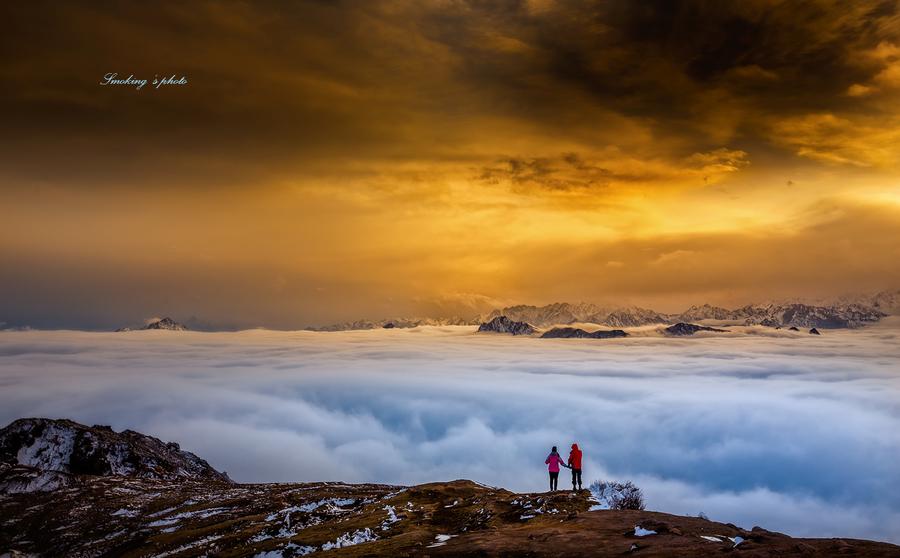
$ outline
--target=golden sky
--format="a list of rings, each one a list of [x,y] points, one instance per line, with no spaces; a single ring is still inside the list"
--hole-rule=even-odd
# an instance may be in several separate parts
[[[574,301],[643,305],[666,311],[706,302],[729,306],[782,297],[821,297],[900,286],[900,2],[782,1],[404,1],[364,2],[22,2],[3,5],[0,107],[0,323],[46,327],[108,328],[162,314],[224,326],[296,327],[367,317],[467,314],[499,304]],[[123,77],[186,76],[186,86],[101,86],[112,71]]]

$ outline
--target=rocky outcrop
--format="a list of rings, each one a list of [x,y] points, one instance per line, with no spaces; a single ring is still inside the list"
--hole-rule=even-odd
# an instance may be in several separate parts
[[[5,464],[0,480],[0,491],[14,491],[43,490],[70,483],[70,476],[86,475],[97,476],[120,476],[170,480],[185,479],[200,479],[229,482],[227,475],[217,471],[206,462],[190,452],[182,451],[177,443],[164,443],[158,439],[129,430],[117,433],[107,426],[87,426],[68,420],[56,420],[40,418],[28,418],[15,421],[0,431],[0,463]]]
[[[180,331],[189,331],[188,327],[168,317],[165,317],[160,319],[155,319],[151,321],[144,326],[136,329],[141,330],[157,330]],[[135,331],[135,329],[130,327],[123,327],[116,330],[116,332],[126,332]]]
[[[186,331],[189,329],[185,325],[175,321],[170,318],[166,317],[161,319],[153,321],[145,326],[143,330],[159,330],[182,331]]]
[[[664,331],[667,335],[674,336],[689,336],[701,331],[716,332],[727,332],[727,330],[720,329],[688,323],[680,322],[676,324],[665,328]]]
[[[502,333],[516,335],[530,335],[535,333],[535,328],[531,325],[525,322],[514,321],[505,316],[498,316],[487,322],[481,324],[478,329],[478,332],[485,332]]]
[[[624,330],[599,330],[591,332],[578,328],[568,327],[559,327],[547,331],[541,335],[541,338],[589,338],[598,339],[628,337],[628,335]]]
[[[821,335],[817,328],[812,328],[809,330],[809,334],[817,335]]]

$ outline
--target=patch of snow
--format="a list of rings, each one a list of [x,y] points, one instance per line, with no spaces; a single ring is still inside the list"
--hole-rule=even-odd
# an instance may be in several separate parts
[[[258,534],[251,538],[250,541],[256,543],[256,542],[260,542],[274,538],[272,536],[272,535],[265,533],[258,533]]]
[[[19,464],[26,465],[45,471],[68,471],[69,463],[74,446],[75,434],[73,430],[60,427],[54,424],[48,424],[40,436],[36,437],[30,446],[20,448],[17,453],[17,460]]]
[[[434,537],[436,542],[432,544],[427,546],[427,548],[433,548],[440,547],[446,545],[447,541],[456,536],[456,535],[439,534]]]
[[[329,506],[330,511],[345,511],[341,508],[356,503],[357,499],[339,498],[331,498],[321,500],[282,509],[267,516],[266,521],[275,521],[279,515],[289,514],[295,512],[310,513],[324,506]]]
[[[130,510],[125,508],[121,508],[110,515],[115,516],[134,517],[138,515],[138,512],[135,510]]]
[[[640,537],[652,535],[656,535],[657,533],[656,531],[644,529],[639,526],[635,526],[634,531],[634,535]]]
[[[48,492],[57,490],[69,485],[71,482],[70,477],[65,473],[54,471],[38,471],[38,472],[23,475],[19,478],[14,477],[0,484],[0,491],[10,494],[15,494],[37,492]]]
[[[382,499],[380,500],[385,500],[390,499],[394,497],[407,491],[407,490],[408,489],[404,488],[397,491],[389,493],[380,498]]]
[[[459,504],[459,500],[453,500],[455,501],[451,504],[443,506],[446,508],[450,508],[455,506]]]
[[[125,530],[120,530],[109,534],[104,537],[100,540],[107,541],[108,541],[119,537],[126,534],[128,532]]]
[[[595,483],[590,486],[591,500],[596,503],[589,508],[589,511],[606,510],[612,509],[612,503],[615,496],[614,490],[607,484],[602,483],[600,484]]]
[[[736,547],[740,544],[745,540],[744,538],[739,536],[731,537],[724,535],[716,535],[712,536],[704,535],[700,535],[700,537],[710,542],[720,543],[724,543],[729,540],[732,544],[732,547]]]
[[[295,527],[293,530],[289,525],[280,529],[278,533],[276,533],[275,538],[290,538],[295,536],[299,534],[299,531],[311,525],[317,524],[319,522],[314,522],[309,525],[305,525],[301,527]]]
[[[213,508],[190,511],[177,514],[167,518],[156,520],[146,525],[149,527],[166,527],[177,523],[183,519],[193,518],[194,519],[203,519],[232,510],[228,507],[220,507],[218,508]]]
[[[345,533],[337,538],[334,542],[328,542],[322,545],[321,550],[329,550],[337,548],[342,548],[370,542],[377,540],[377,535],[369,528],[355,531],[351,533]]]
[[[385,504],[384,509],[388,513],[388,517],[382,522],[381,527],[382,530],[388,530],[392,524],[399,522],[400,520],[396,514],[394,506],[386,505]]]
[[[147,524],[148,527],[167,527],[172,525],[178,523],[179,519],[164,519],[160,520],[157,520]]]
[[[172,507],[161,510],[148,515],[147,517],[150,518],[161,517],[159,516],[165,515],[174,511],[178,509],[177,505],[176,507]]]

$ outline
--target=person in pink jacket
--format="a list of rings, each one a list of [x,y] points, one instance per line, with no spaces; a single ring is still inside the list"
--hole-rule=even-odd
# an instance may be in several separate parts
[[[557,451],[557,447],[553,446],[550,453],[545,461],[548,466],[550,481],[550,491],[554,491],[557,490],[559,472],[560,470],[560,466],[567,467],[565,460],[561,457]]]

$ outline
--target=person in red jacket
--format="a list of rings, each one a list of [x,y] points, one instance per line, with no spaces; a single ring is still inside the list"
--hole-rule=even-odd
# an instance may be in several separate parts
[[[582,452],[576,443],[572,443],[571,450],[568,459],[568,465],[571,469],[572,473],[572,481],[573,491],[582,489]]]

